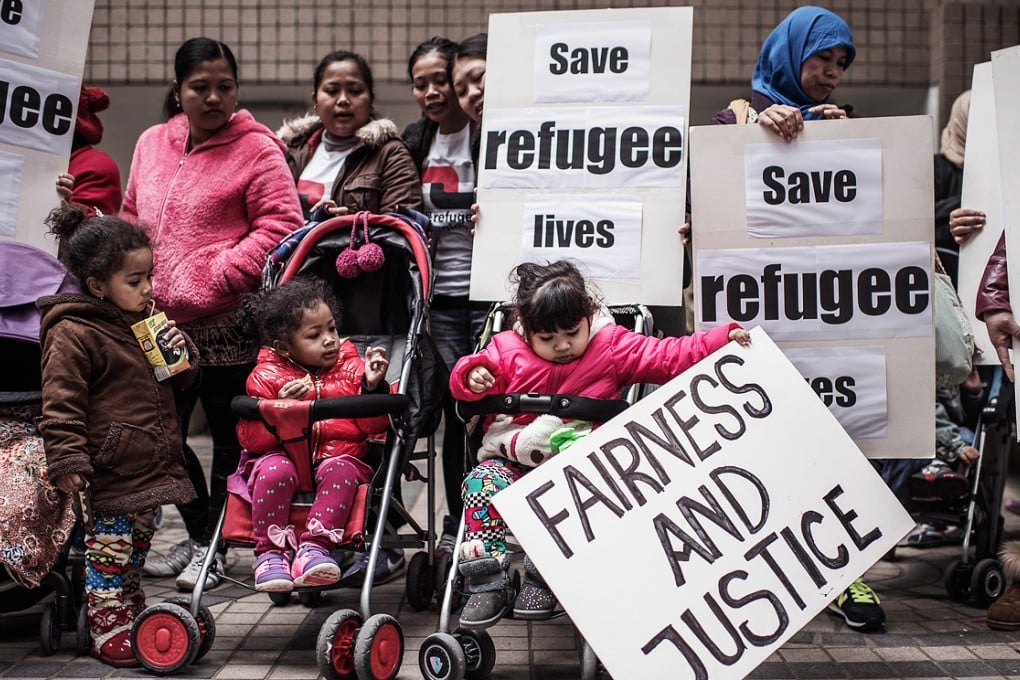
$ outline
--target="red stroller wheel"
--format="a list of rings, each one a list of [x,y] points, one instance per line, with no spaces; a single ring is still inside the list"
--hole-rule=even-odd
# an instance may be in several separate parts
[[[378,680],[391,680],[396,677],[402,661],[404,644],[402,631],[398,622],[394,617],[386,614],[376,614],[368,619],[357,634],[355,652],[355,663],[359,677],[368,677]]]
[[[147,608],[139,614],[132,628],[131,641],[135,656],[142,665],[153,673],[166,674],[175,672],[190,663],[195,657],[199,649],[201,636],[198,624],[189,611],[175,604],[162,603]]]
[[[323,676],[329,680],[347,680],[355,677],[354,643],[362,622],[360,614],[352,609],[343,609],[335,612],[328,617],[320,629],[316,647],[318,667]]]

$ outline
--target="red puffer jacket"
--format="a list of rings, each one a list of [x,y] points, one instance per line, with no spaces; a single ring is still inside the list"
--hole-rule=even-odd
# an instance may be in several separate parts
[[[290,381],[311,376],[316,388],[305,396],[305,400],[361,395],[365,366],[353,343],[346,340],[341,343],[339,359],[333,367],[316,375],[266,346],[260,349],[256,366],[247,379],[246,388],[248,395],[257,398],[276,399],[281,388]],[[356,419],[330,419],[316,423],[313,430],[315,460],[346,454],[359,458],[363,457],[367,448],[366,439],[383,435],[390,424],[387,416]],[[281,450],[281,444],[260,420],[240,420],[237,427],[240,444],[254,456]]]
[[[1008,283],[1005,242],[1005,234],[1003,234],[988,261],[977,291],[975,316],[982,321],[985,314],[997,311],[1011,311]]]

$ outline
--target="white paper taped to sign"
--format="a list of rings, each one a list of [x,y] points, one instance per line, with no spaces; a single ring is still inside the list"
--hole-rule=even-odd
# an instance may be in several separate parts
[[[801,141],[779,144],[748,144],[744,152],[747,233],[754,237],[773,238],[882,233],[882,152],[880,139],[845,139],[841,140]]]
[[[686,142],[683,137],[686,113],[680,106],[600,106],[572,108],[487,110],[485,114],[486,131],[482,149],[480,183],[481,188],[548,189],[621,188],[634,189],[657,188],[682,188],[685,178],[680,170]]]
[[[528,196],[525,200],[522,230],[522,258],[526,261],[543,263],[568,258],[578,263],[586,277],[626,279],[640,278],[642,209],[643,204],[640,196],[632,195],[541,194]]]
[[[885,350],[881,347],[842,346],[821,348],[785,348],[783,352],[851,437],[855,439],[884,438],[888,433],[888,419]]]
[[[614,678],[740,678],[769,656],[912,529],[915,524],[868,461],[764,331],[753,328],[750,348],[730,343],[496,495],[495,505],[581,632]],[[631,557],[621,597],[593,597],[591,579],[582,576],[604,572],[606,556],[623,548]]]
[[[755,249],[701,250],[697,254],[699,329],[705,330],[728,321],[744,324],[760,324],[775,340],[800,341],[905,337],[930,337],[932,333],[931,284],[931,254],[929,242],[896,243]]]
[[[18,201],[23,171],[24,157],[16,154],[0,151],[0,177],[5,178],[0,184],[0,237],[13,238],[16,232],[16,220],[18,213]]]
[[[80,87],[78,77],[0,58],[0,143],[23,147],[65,156],[70,153],[74,124],[74,106],[78,99]]]
[[[33,59],[38,58],[40,53],[40,28],[46,7],[46,0],[33,0],[26,2],[7,0],[0,0],[0,51]]]
[[[652,30],[649,22],[584,22],[540,25],[536,27],[534,88],[534,101],[538,103],[608,101],[642,101],[648,98],[650,87],[651,41]]]

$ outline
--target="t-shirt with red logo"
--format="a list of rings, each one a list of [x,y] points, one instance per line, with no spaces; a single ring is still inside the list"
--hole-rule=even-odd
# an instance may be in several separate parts
[[[435,269],[435,294],[450,296],[468,296],[473,239],[470,207],[474,201],[475,169],[471,153],[470,126],[466,125],[462,130],[448,134],[437,133],[422,168],[423,209],[431,221],[433,237],[436,242]]]
[[[332,190],[333,184],[342,169],[346,159],[350,155],[351,149],[332,151],[327,151],[325,143],[320,143],[300,175],[297,185],[298,194],[307,198],[308,206],[316,206],[327,192]]]

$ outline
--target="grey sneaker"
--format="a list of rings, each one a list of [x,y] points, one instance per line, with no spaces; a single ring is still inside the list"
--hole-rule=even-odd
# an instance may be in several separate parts
[[[553,614],[558,601],[528,556],[525,556],[525,574],[520,591],[515,599],[513,613],[515,618],[527,620],[537,620],[549,618]]]
[[[149,576],[165,577],[176,576],[186,567],[191,560],[196,544],[190,539],[185,539],[172,547],[165,555],[154,556],[147,559],[143,567],[143,572]]]
[[[208,546],[196,546],[191,560],[176,579],[176,585],[179,591],[189,592],[194,589],[200,575],[202,565],[205,559]],[[225,569],[222,556],[218,552],[212,565],[211,565],[204,584],[204,589],[210,589],[216,587],[220,582]]]
[[[460,615],[460,626],[469,629],[484,629],[498,622],[511,608],[515,593],[507,572],[509,559],[504,556],[502,560],[492,557],[484,557],[460,563],[459,570],[464,579],[464,589],[470,595]]]

